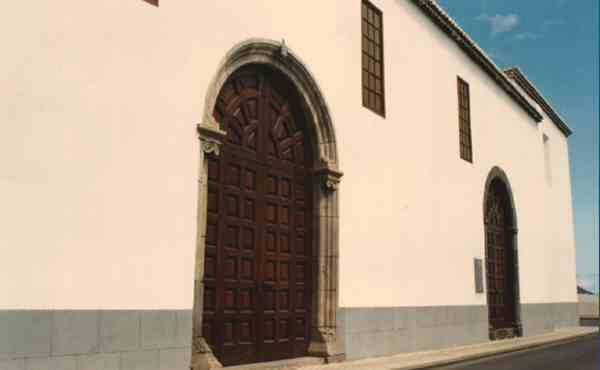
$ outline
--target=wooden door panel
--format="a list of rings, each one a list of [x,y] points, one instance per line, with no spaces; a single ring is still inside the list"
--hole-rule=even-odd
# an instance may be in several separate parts
[[[205,292],[203,333],[219,359],[227,366],[262,361],[275,360],[305,355],[310,338],[311,290],[311,258],[312,252],[310,219],[311,181],[309,169],[310,155],[304,143],[303,123],[294,104],[298,104],[297,97],[267,70],[253,67],[235,74],[224,86],[217,100],[214,116],[227,133],[220,157],[211,157],[208,163],[209,170],[208,215],[205,266]]]
[[[510,216],[508,212],[510,208],[508,196],[505,189],[496,182],[490,188],[487,201],[485,218],[486,234],[486,265],[488,306],[490,326],[493,330],[510,328],[514,326],[515,312],[514,287],[510,284],[514,284],[511,266],[513,262],[510,252],[512,246],[509,242],[509,234]]]
[[[270,291],[265,293],[267,297],[268,308],[265,312],[265,343],[269,343],[270,353],[265,353],[265,359],[274,360],[295,356],[305,353],[307,347],[305,342],[307,337],[304,328],[309,311],[306,306],[306,292],[305,281],[308,277],[305,260],[308,252],[304,246],[306,235],[304,228],[305,197],[302,179],[296,181],[297,177],[293,171],[284,171],[277,168],[271,167],[266,171],[267,182],[265,198],[267,206],[266,219],[267,225],[265,235],[266,239],[264,272],[265,282],[271,282]],[[296,183],[301,184],[302,193],[294,188]],[[294,242],[300,243],[300,254],[295,247]],[[302,329],[297,329],[297,319]],[[301,216],[297,216],[298,210],[303,212]],[[299,336],[295,335],[297,331],[303,334]],[[302,307],[296,308],[297,303]],[[297,194],[300,199],[296,201]]]

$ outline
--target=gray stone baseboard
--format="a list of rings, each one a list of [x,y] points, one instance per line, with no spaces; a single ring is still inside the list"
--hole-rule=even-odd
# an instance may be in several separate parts
[[[0,310],[0,370],[32,370],[36,369],[67,370],[188,370],[191,356],[192,318],[191,310],[71,310]],[[443,348],[479,343],[488,341],[488,320],[487,306],[434,306],[424,307],[341,308],[338,312],[338,333],[348,360]],[[576,302],[570,303],[529,304],[520,305],[524,336],[530,336],[546,333],[564,327],[579,326]]]
[[[431,350],[487,342],[489,338],[488,327],[488,313],[487,306],[477,306],[438,306],[418,307],[340,308],[338,315],[338,333],[345,346],[346,358],[350,360],[412,352]],[[521,313],[524,336],[531,336],[551,332],[558,328],[579,326],[577,314],[577,303],[551,303],[547,304],[521,304]]]
[[[0,370],[32,370],[36,369],[63,370],[188,370],[190,364],[192,329],[192,310],[51,310],[0,310]]]
[[[338,317],[338,332],[345,344],[346,355],[349,360],[444,348],[454,346],[471,344],[486,341],[488,336],[487,306],[431,306],[429,307],[393,307],[371,308],[341,308]]]
[[[571,303],[555,303],[533,304],[521,304],[521,313],[523,332],[524,336],[529,336],[542,334],[554,331],[554,330],[567,327],[574,327],[579,326],[578,309],[577,302]]]

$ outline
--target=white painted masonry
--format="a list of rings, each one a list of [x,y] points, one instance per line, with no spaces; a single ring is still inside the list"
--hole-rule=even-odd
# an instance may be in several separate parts
[[[164,1],[156,8],[140,0],[66,1],[16,1],[3,12],[1,42],[5,49],[0,62],[0,120],[3,124],[0,161],[0,309],[192,309],[199,146],[195,128],[202,118],[207,89],[226,53],[237,43],[255,37],[284,41],[312,72],[328,104],[336,130],[343,179],[340,186],[340,307],[486,305],[486,295],[474,293],[473,258],[484,258],[483,192],[487,175],[494,165],[503,169],[511,183],[517,215],[521,304],[575,302],[575,251],[567,138],[540,109],[544,119],[538,124],[411,1],[373,0],[384,13],[386,116],[385,120],[361,106],[360,1],[237,1]],[[456,76],[470,83],[474,164],[459,159]],[[548,136],[553,180],[546,181],[543,135]]]

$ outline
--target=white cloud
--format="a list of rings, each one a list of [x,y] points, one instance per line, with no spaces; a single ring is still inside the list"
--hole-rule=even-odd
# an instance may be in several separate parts
[[[483,13],[477,17],[477,20],[485,22],[490,24],[491,28],[491,35],[494,36],[501,33],[508,32],[514,29],[519,23],[519,16],[515,14],[511,14],[505,15],[498,14],[491,16],[487,14]]]
[[[516,38],[520,40],[534,40],[538,39],[542,37],[542,35],[529,32],[524,32],[516,35]]]
[[[538,32],[522,32],[516,35],[515,38],[522,41],[527,40],[536,40],[541,38],[552,30],[552,28],[566,24],[565,20],[559,19],[545,19],[539,26]]]

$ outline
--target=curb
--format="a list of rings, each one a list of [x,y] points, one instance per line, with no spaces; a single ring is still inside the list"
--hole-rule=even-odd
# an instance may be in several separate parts
[[[462,357],[450,359],[434,361],[430,363],[421,365],[412,365],[401,367],[393,368],[393,370],[419,370],[434,369],[442,366],[446,366],[466,362],[474,361],[486,358],[491,358],[511,353],[527,351],[528,350],[568,343],[584,338],[598,335],[598,331],[578,334],[562,338],[536,343],[523,344],[512,347],[470,355],[466,355]]]

